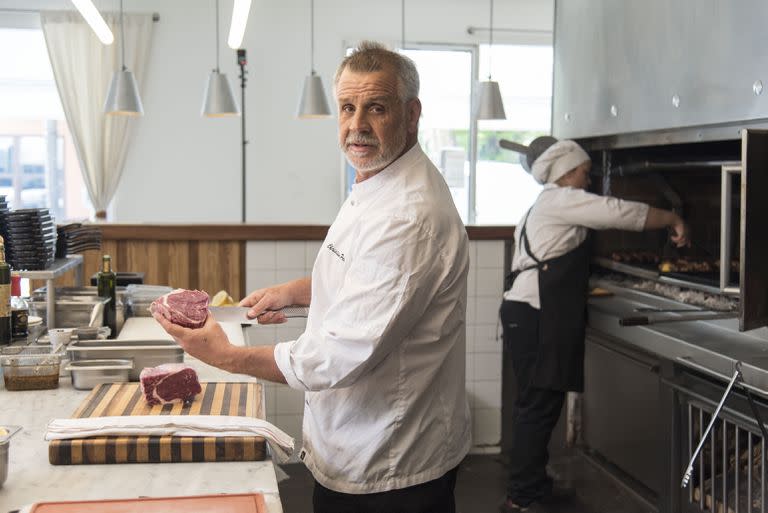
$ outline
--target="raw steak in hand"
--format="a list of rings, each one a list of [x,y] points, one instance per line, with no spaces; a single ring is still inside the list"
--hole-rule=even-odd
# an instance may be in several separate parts
[[[140,374],[140,384],[142,392],[148,404],[152,405],[159,404],[166,404],[176,402],[190,402],[202,389],[195,370],[181,362],[171,364],[163,364],[156,367],[148,367],[143,369]]]
[[[150,311],[153,313],[157,312],[174,324],[189,328],[199,328],[203,326],[208,314],[209,295],[205,292],[196,290],[177,289],[156,299],[150,306]]]

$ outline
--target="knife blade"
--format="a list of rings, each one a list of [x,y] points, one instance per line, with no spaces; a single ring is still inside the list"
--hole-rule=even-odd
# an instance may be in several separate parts
[[[232,306],[220,307],[210,306],[209,310],[217,322],[233,322],[243,324],[258,324],[258,318],[249,318],[246,313],[251,309],[247,307]],[[308,315],[309,308],[302,306],[289,306],[277,311],[282,311],[287,318],[306,318]]]

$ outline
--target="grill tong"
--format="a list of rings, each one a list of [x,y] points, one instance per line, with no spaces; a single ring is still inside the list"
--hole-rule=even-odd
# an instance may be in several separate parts
[[[722,408],[734,385],[738,381],[741,383],[751,409],[763,436],[763,457],[765,458],[765,452],[764,444],[768,442],[768,432],[765,427],[758,409],[750,392],[743,382],[743,376],[741,372],[741,362],[737,361],[734,366],[735,370],[717,407],[713,413],[709,423],[700,440],[698,445],[692,455],[681,481],[681,488],[685,488],[689,483],[693,470],[693,466]]]

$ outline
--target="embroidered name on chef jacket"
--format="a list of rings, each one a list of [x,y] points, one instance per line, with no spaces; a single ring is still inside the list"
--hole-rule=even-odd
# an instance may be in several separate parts
[[[328,244],[327,248],[339,258],[342,260],[340,261],[345,261],[345,259],[344,254],[339,251],[331,242],[330,244]]]

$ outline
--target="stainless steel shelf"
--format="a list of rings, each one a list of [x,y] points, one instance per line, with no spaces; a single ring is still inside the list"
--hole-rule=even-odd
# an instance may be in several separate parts
[[[65,273],[74,270],[75,274],[75,284],[79,285],[83,285],[83,275],[82,273],[83,255],[69,255],[67,257],[55,260],[53,264],[48,269],[42,270],[26,270],[14,271],[14,274],[18,274],[22,278],[41,280],[46,280],[46,325],[49,329],[55,327],[55,287],[54,280]]]
[[[43,279],[47,280],[56,278],[60,276],[64,273],[71,270],[82,266],[83,260],[83,255],[71,255],[64,258],[55,260],[50,268],[43,270],[27,270],[13,271],[23,278],[36,279],[38,280]]]

